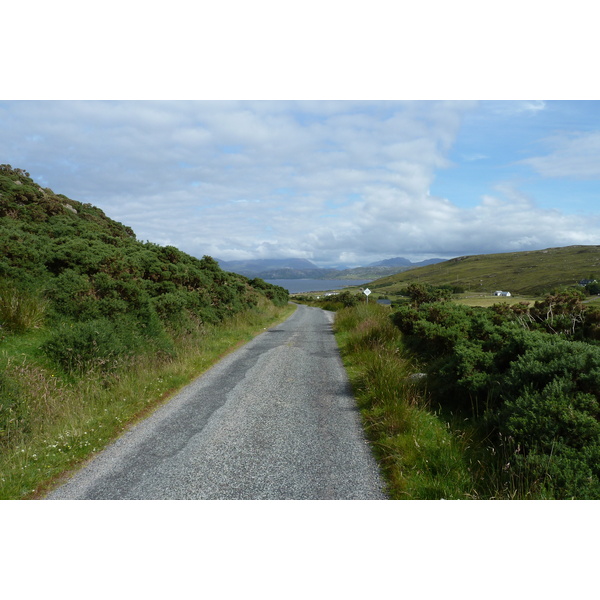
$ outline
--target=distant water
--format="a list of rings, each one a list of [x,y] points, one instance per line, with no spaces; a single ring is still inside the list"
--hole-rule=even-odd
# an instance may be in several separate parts
[[[340,290],[348,286],[360,286],[373,280],[344,280],[298,279],[266,279],[265,282],[280,286],[286,289],[291,293],[297,293],[319,291]]]

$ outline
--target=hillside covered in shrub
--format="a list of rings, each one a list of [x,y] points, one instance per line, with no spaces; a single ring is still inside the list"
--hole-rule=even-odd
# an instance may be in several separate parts
[[[99,208],[75,201],[37,185],[25,171],[0,164],[0,286],[3,291],[3,308],[0,314],[0,325],[8,330],[26,327],[17,314],[18,302],[37,301],[49,324],[107,321],[144,336],[159,339],[165,328],[183,328],[192,321],[216,323],[228,315],[257,304],[260,297],[265,297],[280,305],[288,301],[287,290],[222,270],[211,257],[197,259],[171,246],[162,247],[152,243],[138,241],[130,228],[110,219]],[[9,298],[13,299],[14,309],[11,315]]]

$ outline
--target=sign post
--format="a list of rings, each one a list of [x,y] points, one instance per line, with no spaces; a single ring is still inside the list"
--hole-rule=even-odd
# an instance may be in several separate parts
[[[368,288],[367,288],[362,292],[366,295],[367,299],[367,305],[368,303],[368,298],[371,293],[371,290]]]

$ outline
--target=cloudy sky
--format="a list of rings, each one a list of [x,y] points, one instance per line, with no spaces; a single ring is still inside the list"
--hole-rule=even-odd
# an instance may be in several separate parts
[[[101,207],[109,217],[132,227],[140,240],[174,245],[195,256],[207,254],[223,260],[301,256],[321,265],[360,265],[395,256],[417,259],[600,243],[600,101],[39,101],[0,101],[0,153],[3,162],[25,169],[43,186],[74,199]]]
[[[172,0],[167,12],[162,5],[147,5],[142,14],[135,2],[107,0],[98,11],[85,11],[69,0],[44,3],[25,1],[5,7],[5,22],[18,22],[28,13],[26,44],[19,27],[4,28],[0,48],[5,56],[0,97],[0,161],[26,170],[44,187],[102,208],[108,216],[132,227],[140,240],[174,245],[196,256],[207,254],[223,260],[276,257],[302,257],[321,265],[359,265],[396,256],[419,259],[600,242],[600,104],[595,83],[595,18],[584,18],[590,6],[581,0],[572,0],[570,12],[537,0],[506,0],[500,13],[475,0],[398,2],[373,0],[366,12],[364,3],[335,0],[306,0],[300,4],[263,0],[225,0],[195,7],[182,0]]]

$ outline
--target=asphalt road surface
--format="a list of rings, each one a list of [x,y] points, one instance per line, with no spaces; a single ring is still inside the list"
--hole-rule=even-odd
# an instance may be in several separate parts
[[[360,419],[332,330],[333,314],[301,305],[287,321],[267,331],[221,361],[148,418],[129,430],[64,484],[48,495],[48,499],[344,499],[385,499],[382,479],[360,426]]]

